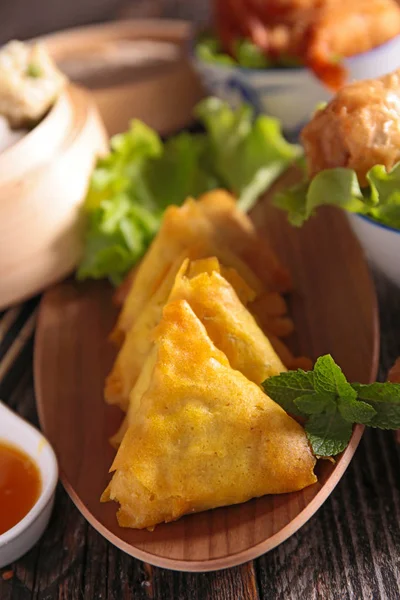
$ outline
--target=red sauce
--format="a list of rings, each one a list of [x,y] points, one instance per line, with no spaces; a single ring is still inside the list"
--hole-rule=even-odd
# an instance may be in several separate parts
[[[15,525],[28,513],[35,503],[40,495],[42,483],[39,469],[29,456],[23,451],[17,447],[5,442],[0,441],[0,535],[12,528]]]

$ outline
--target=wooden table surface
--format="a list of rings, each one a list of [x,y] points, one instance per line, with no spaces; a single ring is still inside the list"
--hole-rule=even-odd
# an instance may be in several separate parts
[[[55,508],[49,527],[40,542],[23,558],[0,571],[0,600],[77,600],[81,599],[94,600],[197,600],[312,599],[357,600],[400,599],[400,449],[392,432],[370,431],[366,433],[347,472],[331,496],[313,518],[299,531],[281,546],[253,562],[229,570],[205,574],[176,573],[147,565],[126,555],[103,539],[83,518],[60,485],[57,492]],[[382,340],[379,378],[384,378],[393,361],[400,353],[400,291],[381,278],[375,278],[379,294]],[[0,397],[22,415],[37,424],[32,375],[32,341],[20,355],[0,385]],[[0,360],[37,303],[31,300],[24,308],[12,331],[3,337],[0,324]]]

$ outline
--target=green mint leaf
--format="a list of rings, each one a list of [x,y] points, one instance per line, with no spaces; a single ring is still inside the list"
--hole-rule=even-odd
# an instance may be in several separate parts
[[[377,414],[374,408],[369,404],[360,400],[356,400],[348,398],[339,398],[338,404],[338,408],[341,415],[345,420],[351,423],[370,424],[375,415]]]
[[[369,405],[374,409],[376,413],[368,423],[368,426],[384,429],[400,429],[400,384],[392,383],[374,383],[369,385],[357,384],[353,384],[353,388],[356,392],[360,400]]]
[[[330,393],[342,398],[352,399],[356,399],[357,395],[351,385],[349,384],[340,367],[336,364],[331,355],[326,355],[318,358],[314,367],[314,384],[316,392],[326,393]]]
[[[400,383],[349,384],[341,370],[330,355],[324,355],[317,360],[313,371],[305,372],[301,370],[285,372],[266,380],[262,385],[266,393],[285,410],[295,416],[306,417],[305,429],[315,456],[332,456],[344,451],[351,436],[353,423],[358,423],[384,429],[400,429]]]
[[[337,409],[334,394],[315,393],[298,397],[294,402],[302,414],[309,415],[319,414],[325,412],[330,414],[335,413]]]
[[[305,428],[307,436],[313,451],[316,456],[327,457],[336,455],[343,451],[347,446],[352,433],[352,425],[342,417],[339,413],[331,414],[312,415],[306,424]]]
[[[306,372],[300,369],[298,370],[285,372],[273,377],[269,378],[262,383],[262,386],[267,395],[269,396],[286,411],[296,416],[304,416],[295,403],[295,399],[309,395],[314,394],[313,371]]]

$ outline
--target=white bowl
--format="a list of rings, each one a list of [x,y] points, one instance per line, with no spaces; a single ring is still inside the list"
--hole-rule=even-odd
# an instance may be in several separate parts
[[[258,113],[264,113],[280,118],[284,132],[294,136],[308,120],[318,104],[331,98],[332,94],[314,75],[308,68],[281,69],[248,69],[208,63],[193,56],[193,64],[207,90],[211,93],[227,101],[235,107],[243,101],[250,102]],[[350,81],[379,77],[400,67],[400,35],[370,51],[345,59],[344,64],[348,71]]]
[[[58,467],[56,457],[50,445],[40,432],[17,415],[0,401],[0,439],[13,444],[28,454],[38,467],[41,475],[42,485],[40,496],[32,508],[20,522],[0,536],[0,568],[10,564],[28,551],[38,540],[42,535],[48,523],[51,514],[58,477]]]
[[[395,229],[377,222],[365,216],[352,213],[347,213],[348,219],[352,228],[359,240],[370,263],[376,268],[383,273],[393,282],[400,287],[400,230]]]

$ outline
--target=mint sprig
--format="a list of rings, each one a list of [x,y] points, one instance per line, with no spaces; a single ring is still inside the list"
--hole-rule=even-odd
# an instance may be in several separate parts
[[[265,392],[285,410],[291,414],[305,419],[305,430],[315,456],[326,457],[337,455],[345,449],[351,437],[353,424],[358,423],[384,429],[400,429],[400,384],[392,383],[350,384],[330,354],[318,358],[312,371],[306,372],[300,369],[296,371],[289,371],[268,379],[262,383]]]
[[[358,398],[367,403],[375,410],[375,414],[368,424],[369,426],[384,429],[400,429],[400,384],[392,383],[374,383],[369,385],[355,384],[353,386],[357,394]]]

